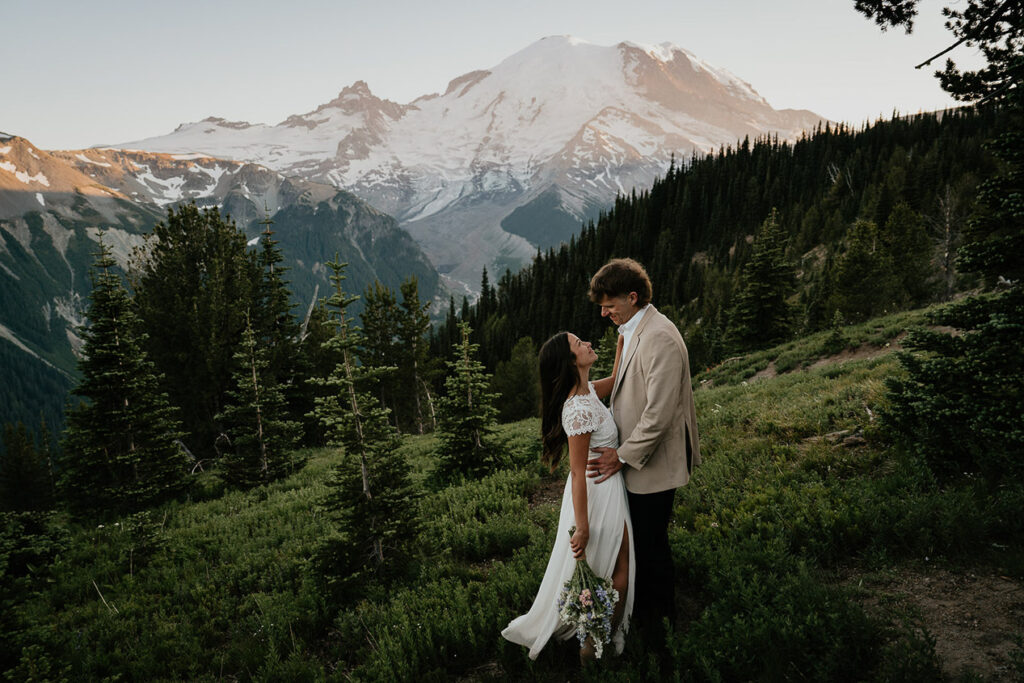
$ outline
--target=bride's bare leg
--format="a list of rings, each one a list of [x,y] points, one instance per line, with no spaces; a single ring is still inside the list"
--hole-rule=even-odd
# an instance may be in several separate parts
[[[629,542],[628,529],[624,522],[623,536],[618,555],[612,576],[612,584],[619,594],[619,600],[615,606],[612,621],[612,633],[618,628],[623,616],[628,589],[629,565]]]

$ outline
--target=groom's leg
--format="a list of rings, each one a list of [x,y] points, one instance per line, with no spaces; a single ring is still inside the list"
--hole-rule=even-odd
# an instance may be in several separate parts
[[[675,489],[649,494],[627,493],[634,534],[634,547],[636,562],[634,616],[641,626],[659,626],[663,617],[668,617],[671,623],[674,619],[675,604],[674,569],[667,533],[667,529],[672,511]]]

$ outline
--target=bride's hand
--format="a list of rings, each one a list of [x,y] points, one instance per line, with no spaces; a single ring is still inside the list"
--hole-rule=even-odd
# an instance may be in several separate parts
[[[589,530],[577,528],[571,537],[570,544],[574,557],[574,558],[579,559],[585,557],[585,551],[589,538]]]

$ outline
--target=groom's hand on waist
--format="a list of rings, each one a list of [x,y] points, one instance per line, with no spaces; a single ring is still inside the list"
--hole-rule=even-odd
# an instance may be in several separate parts
[[[595,447],[589,450],[595,453],[600,453],[600,457],[590,459],[587,464],[587,471],[588,477],[597,478],[594,484],[599,484],[615,474],[622,468],[623,464],[618,457],[617,450],[613,448],[603,447]]]

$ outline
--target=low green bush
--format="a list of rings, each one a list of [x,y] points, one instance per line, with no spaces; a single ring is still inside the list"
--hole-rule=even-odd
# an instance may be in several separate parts
[[[494,557],[506,557],[529,541],[531,531],[525,492],[534,475],[523,471],[500,471],[483,479],[449,487],[423,499],[421,503],[421,516],[424,526],[422,537],[431,554],[450,552],[457,558],[472,562]]]
[[[413,680],[456,674],[508,650],[514,652],[508,660],[515,662],[520,648],[502,640],[499,633],[512,617],[525,611],[533,601],[547,562],[551,541],[541,529],[533,526],[528,541],[507,560],[493,562],[482,579],[465,581],[436,574],[447,572],[444,566],[425,567],[423,576],[414,584],[396,592],[384,604],[365,602],[341,613],[334,626],[338,646],[332,652],[339,666],[335,678],[380,681]]]
[[[878,665],[878,651],[885,638],[884,627],[871,619],[841,591],[821,581],[819,575],[776,544],[752,541],[720,549],[709,556],[687,558],[696,563],[714,561],[706,575],[708,600],[699,618],[684,631],[671,635],[669,644],[675,670],[685,672],[682,679],[704,681],[775,680],[858,681]],[[699,547],[688,552],[706,553]]]

